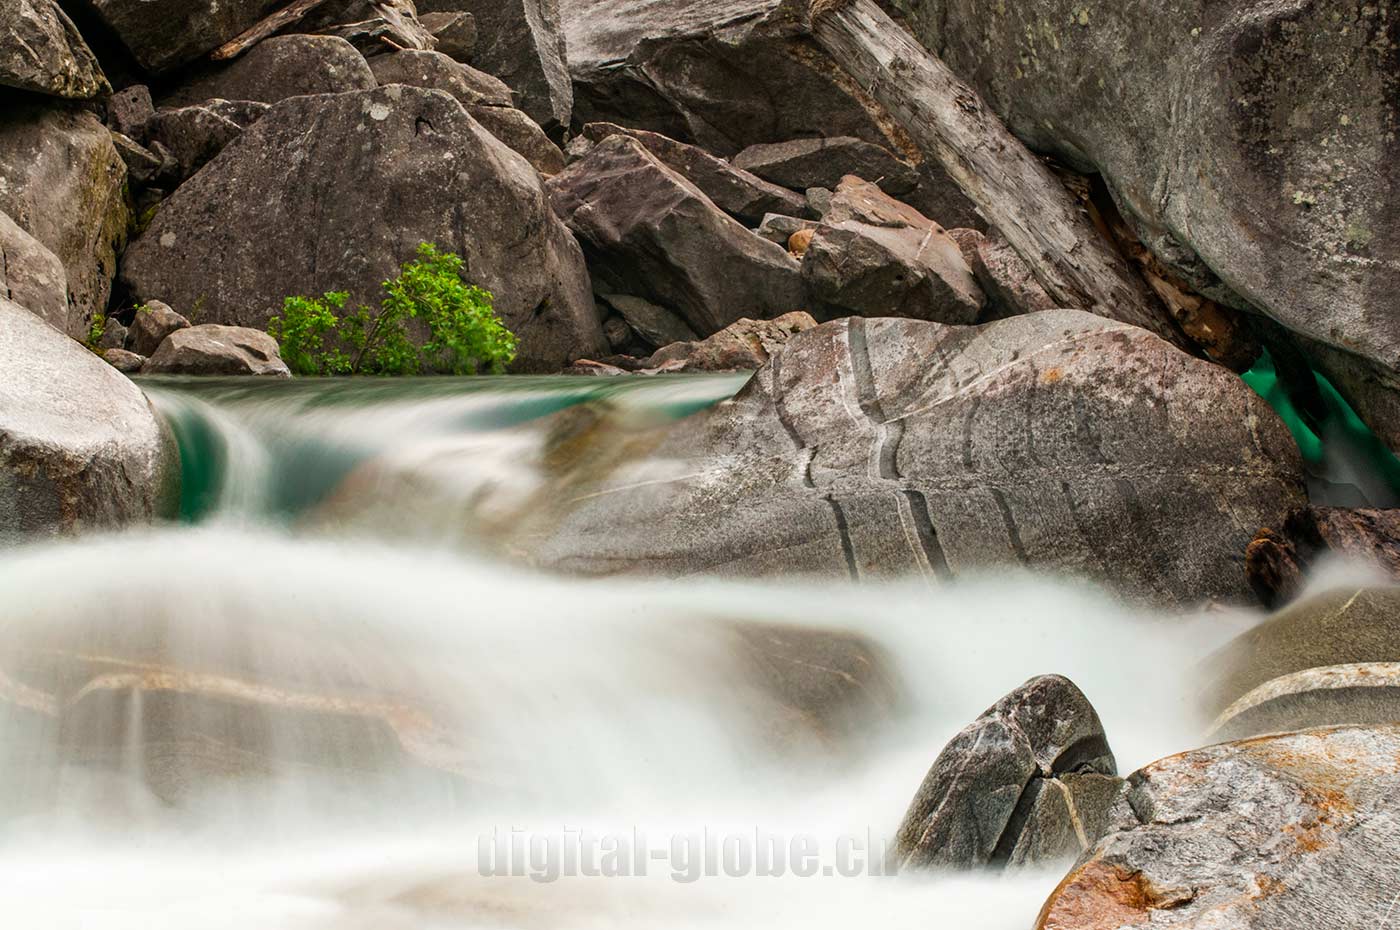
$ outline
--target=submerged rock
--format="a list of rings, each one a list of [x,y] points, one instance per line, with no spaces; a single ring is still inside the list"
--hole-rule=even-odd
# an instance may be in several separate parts
[[[142,374],[167,374],[217,376],[259,376],[288,378],[292,375],[281,358],[277,342],[266,332],[240,327],[206,324],[197,326],[177,328],[164,339],[142,368]]]
[[[71,99],[86,100],[110,91],[110,87],[94,55],[73,23],[55,0],[8,0],[0,10],[0,85]]]
[[[1113,930],[1173,928],[1251,930],[1303,930],[1367,926],[1383,919],[1395,902],[1394,863],[1400,856],[1400,835],[1393,816],[1400,793],[1400,726],[1314,730],[1215,746],[1158,761],[1128,777],[1102,839],[1050,896],[1036,925],[1037,930]]]
[[[494,294],[496,311],[520,340],[518,369],[555,371],[576,358],[604,353],[605,346],[582,255],[569,232],[551,212],[537,171],[470,117],[458,100],[439,92],[393,84],[373,91],[285,99],[244,133],[243,138],[176,191],[124,258],[122,274],[136,299],[160,298],[180,307],[202,307],[201,320],[263,329],[287,296],[349,291],[351,306],[379,303],[382,281],[393,277],[423,241],[464,256],[469,279]],[[329,197],[331,191],[355,191],[355,197]]]
[[[0,298],[0,362],[5,374],[0,380],[0,542],[13,543],[29,538],[118,528],[166,515],[177,505],[178,465],[174,446],[141,391],[102,360],[19,305]]]
[[[1100,719],[1090,702],[1072,682],[1057,675],[1037,677],[1006,696],[950,742],[933,764],[897,831],[892,864],[901,869],[1020,865],[1032,865],[1074,858],[1097,840],[1121,783]]]

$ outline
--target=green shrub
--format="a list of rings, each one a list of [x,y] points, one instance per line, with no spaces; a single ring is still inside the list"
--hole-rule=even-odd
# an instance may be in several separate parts
[[[363,306],[346,314],[347,293],[331,292],[319,298],[288,297],[281,315],[270,320],[269,331],[281,346],[283,358],[294,373],[304,375],[409,375],[429,371],[457,374],[502,373],[515,357],[518,341],[495,314],[492,294],[462,281],[463,260],[457,255],[442,253],[433,243],[419,246],[417,260],[404,265],[398,278],[383,282],[384,295],[378,312]],[[420,347],[410,339],[408,325],[411,319],[422,320],[429,332],[428,340]]]
[[[87,336],[85,344],[91,351],[100,353],[100,343],[105,334],[107,325],[107,316],[102,313],[98,313],[93,316]]]

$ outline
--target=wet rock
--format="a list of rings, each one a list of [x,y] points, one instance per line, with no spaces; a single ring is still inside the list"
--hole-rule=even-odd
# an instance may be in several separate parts
[[[1395,800],[1400,794],[1400,727],[1318,729],[1215,746],[1155,762],[1129,777],[1104,836],[1050,896],[1037,923],[1037,930],[1107,930],[1111,928],[1229,928],[1279,930],[1365,926],[1394,904],[1394,861],[1400,854],[1400,834],[1394,823]]]
[[[757,237],[719,209],[703,192],[648,151],[639,141],[627,136],[612,136],[549,182],[553,205],[581,241],[599,291],[632,294],[676,311],[698,335],[710,335],[741,318],[769,318],[803,307],[804,297],[799,265],[781,249]]]
[[[512,95],[509,87],[495,77],[460,63],[443,54],[433,51],[405,50],[375,57],[372,63],[373,75],[382,85],[401,84],[444,91],[455,97],[466,107],[484,105],[502,107],[512,107]]]
[[[824,320],[853,315],[873,317],[901,317],[957,324],[975,323],[986,301],[956,243],[942,229],[930,224],[926,229],[872,226],[852,220],[834,226],[822,225],[811,231],[809,240],[797,244],[803,255],[802,274],[814,309]]]
[[[677,142],[655,133],[638,130],[630,130],[608,123],[592,123],[583,128],[583,136],[595,144],[615,135],[626,135],[636,139],[665,164],[695,185],[721,209],[738,220],[749,225],[757,225],[769,213],[804,213],[806,208],[805,198],[736,167],[696,147]]]
[[[9,0],[0,10],[0,85],[71,99],[84,100],[93,98],[111,89],[95,57],[73,23],[55,0]]]
[[[469,111],[483,126],[497,138],[526,159],[544,177],[551,177],[563,171],[565,166],[564,154],[549,138],[540,126],[523,111],[508,107],[486,106],[472,106]]]
[[[674,343],[695,341],[699,338],[682,319],[670,311],[640,298],[624,295],[603,295],[603,300],[625,320],[628,328],[649,345],[658,348]]]
[[[191,62],[238,36],[284,5],[284,0],[221,0],[217,3],[192,3],[187,0],[88,0],[88,4],[146,71],[160,73]]]
[[[229,64],[204,69],[161,100],[162,107],[180,107],[198,104],[215,99],[253,101],[272,104],[288,97],[371,89],[378,85],[364,58],[350,43],[338,37],[313,35],[286,35],[266,39]]]
[[[166,515],[177,502],[178,467],[175,450],[141,391],[102,360],[19,305],[0,298],[0,362],[6,375],[0,379],[0,541],[11,544],[28,538],[117,528]]]
[[[673,371],[706,371],[713,372],[757,370],[777,355],[792,337],[816,326],[816,322],[808,313],[796,311],[771,320],[740,320],[706,339],[696,342],[684,342],[666,345],[651,356],[647,363],[647,368]]]
[[[1005,239],[998,235],[990,235],[980,239],[975,248],[972,270],[989,302],[987,319],[995,319],[1055,309],[1056,304],[1036,278],[1030,268]]]
[[[100,356],[111,366],[124,374],[131,375],[139,374],[147,360],[144,356],[116,347],[104,348]]]
[[[590,476],[563,513],[542,514],[550,537],[534,551],[542,565],[581,573],[716,574],[736,576],[813,575],[843,578],[921,576],[934,580],[1012,567],[1092,579],[1133,600],[1170,605],[1248,598],[1241,559],[1254,527],[1276,521],[1303,501],[1302,468],[1296,446],[1273,410],[1229,371],[1186,355],[1150,333],[1078,311],[1056,310],[970,328],[899,319],[845,319],[797,335],[732,401],[653,438],[648,461],[673,463],[663,487],[638,487],[638,471],[628,467]],[[614,506],[625,488],[629,507]]]
[[[432,34],[436,41],[435,50],[464,63],[470,63],[479,38],[479,33],[475,18],[470,13],[422,13],[419,18],[424,28]]]
[[[884,191],[894,195],[906,194],[918,187],[919,177],[914,167],[897,158],[886,148],[852,137],[802,139],[750,146],[733,157],[733,164],[766,180],[794,190],[804,190],[816,187],[834,189],[845,176],[855,176],[876,184]]]
[[[1368,0],[1263,5],[1252,0],[1163,4],[1147,0],[1069,0],[1001,6],[976,0],[910,0],[910,25],[1033,149],[1054,156],[1084,173],[1100,172],[1139,239],[1197,293],[1231,307],[1247,303],[1301,335],[1333,348],[1326,370],[1389,447],[1400,446],[1400,404],[1393,400],[1400,377],[1400,334],[1387,311],[1400,287],[1400,162],[1391,154],[1400,117],[1400,73],[1393,56],[1400,29],[1393,7]],[[1180,165],[1211,165],[1209,186]]]
[[[1059,676],[1041,676],[1010,693],[959,734],[942,751],[919,788],[897,832],[892,861],[900,870],[1041,864],[1077,857],[1099,836],[1121,783],[1100,719],[1090,702],[1072,682]]]
[[[82,339],[94,314],[106,311],[119,254],[126,241],[129,213],[124,193],[126,167],[113,144],[109,130],[88,113],[39,101],[8,101],[0,111],[0,208],[9,215],[15,223],[59,258],[66,272],[71,304],[66,331],[76,338]]]
[[[1386,510],[1309,507],[1290,513],[1277,531],[1270,528],[1261,529],[1246,553],[1246,569],[1251,586],[1265,606],[1276,607],[1288,602],[1298,595],[1312,566],[1330,557],[1339,557],[1353,563],[1364,564],[1400,582],[1400,511]]]
[[[148,87],[144,85],[132,85],[113,95],[107,102],[107,125],[116,133],[124,135],[138,143],[144,145],[147,140],[147,127],[155,112],[152,97]]]
[[[134,352],[146,356],[152,356],[167,337],[178,330],[190,327],[190,321],[161,301],[154,300],[138,306],[129,329],[128,347]]]
[[[59,331],[75,336],[82,335],[83,320],[71,312],[68,296],[67,276],[62,263],[52,252],[17,225],[7,214],[0,212],[0,297],[18,304],[43,319]]]
[[[212,324],[178,328],[164,339],[142,368],[143,375],[261,376],[288,378],[292,375],[282,359],[275,339],[260,330]]]
[[[349,291],[351,306],[378,303],[382,286],[425,241],[465,257],[469,278],[495,295],[495,309],[521,342],[518,369],[555,372],[572,360],[606,351],[581,252],[567,230],[551,213],[537,172],[469,116],[458,101],[443,93],[396,85],[372,91],[284,100],[248,130],[241,139],[174,194],[125,256],[122,275],[137,300],[160,298],[180,307],[202,306],[202,320],[263,329],[288,295]],[[356,190],[355,198],[332,198],[324,192]]]

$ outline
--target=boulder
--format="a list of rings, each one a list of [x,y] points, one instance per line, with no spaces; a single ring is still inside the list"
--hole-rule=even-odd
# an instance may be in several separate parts
[[[126,167],[114,146],[110,132],[90,113],[49,105],[41,100],[7,102],[0,116],[0,210],[60,259],[66,272],[71,304],[66,331],[76,338],[82,339],[94,314],[106,311],[117,266],[117,257],[126,242],[129,212],[125,196]]]
[[[116,318],[103,318],[101,326],[101,333],[94,347],[89,340],[89,348],[96,350],[100,354],[105,354],[105,350],[125,348],[128,331]]]
[[[116,133],[124,135],[138,143],[144,145],[147,140],[147,128],[155,112],[152,96],[148,87],[144,85],[132,85],[115,94],[108,99],[106,124]]]
[[[1390,309],[1400,288],[1400,161],[1392,156],[1396,129],[1400,122],[1400,73],[1394,58],[1400,23],[1391,4],[1362,0],[1265,4],[1254,0],[1194,0],[1172,5],[1146,0],[1058,0],[1037,4],[991,4],[978,0],[906,0],[913,31],[980,92],[986,103],[1029,145],[1086,173],[1102,173],[1117,203],[1146,246],[1199,293],[1227,305],[1254,307],[1299,334],[1332,350],[1321,366],[1390,448],[1400,447],[1400,333]],[[1203,166],[1208,182],[1183,165]]]
[[[161,73],[191,62],[238,36],[286,4],[284,0],[222,0],[216,3],[191,2],[187,0],[88,0],[88,5],[131,53],[142,68],[153,73]]]
[[[71,312],[68,296],[67,276],[62,263],[52,252],[22,229],[6,214],[0,211],[0,298],[13,302],[32,312],[60,331],[76,337],[82,335],[83,321]]]
[[[697,341],[698,337],[683,320],[670,311],[640,298],[624,295],[603,295],[602,300],[619,314],[633,333],[652,346],[658,348],[676,343]]]
[[[604,343],[581,252],[566,228],[552,215],[537,172],[469,116],[458,101],[440,92],[395,85],[371,91],[283,100],[204,170],[177,190],[124,258],[123,277],[136,300],[159,298],[181,307],[202,306],[202,320],[264,329],[289,295],[318,295],[335,289],[350,292],[351,305],[379,303],[382,281],[393,277],[424,241],[464,256],[469,278],[495,295],[495,309],[521,341],[518,369],[553,372],[577,358],[601,352]],[[329,196],[355,190],[356,197]]]
[[[266,112],[267,104],[213,100],[200,105],[158,110],[148,125],[148,133],[153,146],[159,145],[173,158],[176,176],[171,179],[177,186],[215,158],[252,123],[250,108],[261,108],[261,112]]]
[[[0,380],[0,542],[14,543],[28,538],[112,529],[169,515],[178,502],[178,465],[174,446],[142,392],[95,355],[18,305],[0,298],[0,361],[6,374]]]
[[[462,63],[470,63],[479,38],[479,33],[475,18],[470,13],[423,13],[419,18],[424,28],[430,32],[436,41],[435,49]]]
[[[632,294],[676,311],[698,335],[708,336],[741,318],[770,318],[802,307],[805,303],[799,265],[784,250],[757,237],[719,209],[703,192],[648,151],[639,141],[627,136],[612,136],[549,182],[555,209],[582,242],[598,291]]]
[[[540,126],[523,111],[509,107],[485,106],[471,106],[468,111],[493,135],[527,160],[544,177],[551,177],[563,171],[565,166],[564,154],[549,138]]]
[[[1246,553],[1246,569],[1251,586],[1265,606],[1273,608],[1292,600],[1302,589],[1307,575],[1318,562],[1339,557],[1353,564],[1361,564],[1400,582],[1400,511],[1325,507],[1309,507],[1290,513],[1278,530],[1262,528]]]
[[[399,84],[441,90],[450,94],[467,107],[480,105],[510,107],[513,101],[510,88],[493,76],[458,62],[439,52],[429,51],[404,50],[375,57],[371,65],[374,77],[382,85]]]
[[[845,176],[855,176],[877,185],[891,195],[907,194],[919,185],[918,171],[883,147],[854,137],[817,137],[750,146],[733,157],[733,164],[766,180],[794,190],[805,190],[816,187],[835,188]]]
[[[206,324],[177,329],[164,339],[142,368],[142,373],[149,375],[262,376],[289,378],[291,373],[281,358],[276,340],[265,332],[241,327]]]
[[[670,168],[687,179],[702,191],[722,210],[747,225],[757,226],[768,213],[801,213],[805,211],[805,198],[737,168],[697,147],[677,142],[655,133],[628,129],[608,123],[592,123],[583,128],[582,135],[594,144],[614,135],[627,135],[638,140],[654,155]]]
[[[148,186],[170,167],[165,157],[169,150],[163,151],[160,155],[120,133],[112,132],[112,141],[115,148],[127,169],[128,178],[133,188],[142,189]]]
[[[116,370],[128,375],[138,375],[148,359],[144,356],[119,348],[106,348],[101,353],[101,357]]]
[[[1010,568],[1089,578],[1134,601],[1172,605],[1248,597],[1241,560],[1255,525],[1278,520],[1305,497],[1300,456],[1284,425],[1263,400],[1227,370],[1184,354],[1151,333],[1079,311],[1057,310],[969,328],[902,319],[845,319],[799,334],[731,401],[648,441],[648,462],[674,463],[674,479],[646,486],[627,463],[589,477],[562,510],[538,515],[549,530],[533,556],[544,566],[582,573],[813,575],[846,578],[917,576],[938,579]],[[618,509],[614,495],[626,491],[629,506]]]
[[[1072,682],[1060,676],[1041,676],[1011,692],[951,740],[937,758],[917,792],[896,833],[892,864],[900,870],[1044,864],[1077,857],[1099,836],[1121,783],[1103,727],[1092,704]]]
[[[419,0],[419,12],[467,12],[476,20],[478,39],[471,59],[476,66],[501,79],[520,96],[519,107],[544,128],[567,127],[571,121],[574,93],[569,70],[559,0]]]
[[[672,371],[701,371],[714,372],[758,370],[777,356],[792,337],[815,327],[817,323],[807,312],[795,311],[771,320],[740,320],[704,340],[666,345],[651,356],[647,363],[648,368]]]
[[[73,23],[55,0],[10,0],[0,10],[0,85],[64,98],[82,100],[91,99],[111,90],[96,58]]]
[[[846,316],[901,317],[957,324],[976,323],[986,301],[957,245],[941,228],[931,224],[926,228],[872,226],[853,220],[834,225],[820,225],[795,246],[803,254],[802,274],[814,312],[825,320]]]
[[[216,99],[275,103],[288,97],[372,89],[378,84],[363,56],[348,42],[338,37],[315,35],[286,35],[266,39],[232,62],[203,69],[180,83],[176,89],[161,99],[161,107],[183,107]]]
[[[1159,761],[1128,777],[1102,838],[1050,896],[1036,925],[1037,930],[1224,928],[1243,930],[1302,930],[1367,926],[1383,920],[1395,903],[1394,862],[1400,859],[1400,832],[1395,829],[1394,812],[1400,793],[1400,727],[1317,729],[1210,747]]]
[[[814,231],[820,225],[817,221],[797,218],[776,214],[769,214],[764,216],[759,226],[755,231],[760,237],[787,248],[794,234],[803,231]]]
[[[988,299],[987,318],[1001,318],[1055,309],[1056,304],[1036,278],[1030,268],[1010,244],[997,233],[979,238],[973,251],[972,270],[977,281]]]
[[[137,306],[133,319],[128,331],[128,347],[134,352],[148,357],[154,354],[167,337],[178,330],[190,327],[190,321],[162,302],[155,300]]]
[[[926,230],[939,225],[912,206],[887,195],[877,185],[854,176],[846,176],[828,195],[827,201],[819,212],[823,221],[830,225],[854,221],[870,226],[894,228],[911,228]]]

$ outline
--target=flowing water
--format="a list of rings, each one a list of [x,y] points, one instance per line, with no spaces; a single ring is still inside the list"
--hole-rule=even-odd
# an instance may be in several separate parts
[[[605,382],[559,379],[336,383],[146,383],[179,439],[186,477],[182,525],[8,551],[0,559],[5,628],[0,664],[0,925],[26,928],[335,930],[360,928],[889,927],[1027,928],[1059,875],[892,877],[879,874],[882,850],[929,765],[950,735],[1030,676],[1054,671],[1072,677],[1097,705],[1123,771],[1201,742],[1194,663],[1256,618],[1225,613],[1164,617],[1133,610],[1073,582],[1001,575],[948,587],[584,580],[533,575],[489,545],[493,520],[550,487],[536,460],[551,415],[579,403],[606,407],[619,423],[661,423],[690,415],[733,394],[743,379],[715,377]],[[742,643],[787,635],[859,644],[878,674],[877,698],[814,725],[755,677]],[[763,853],[787,864],[784,876],[758,874]],[[799,848],[815,866],[796,876]]]

